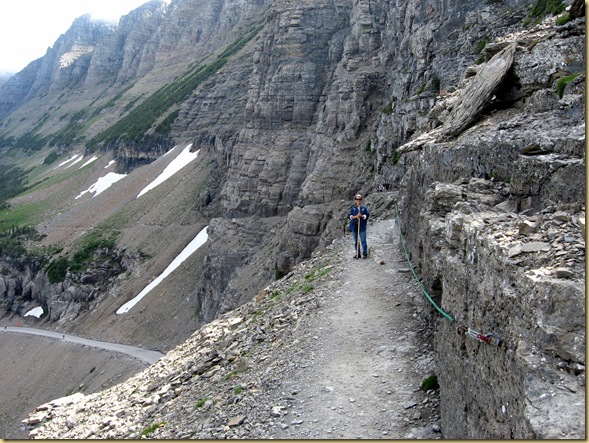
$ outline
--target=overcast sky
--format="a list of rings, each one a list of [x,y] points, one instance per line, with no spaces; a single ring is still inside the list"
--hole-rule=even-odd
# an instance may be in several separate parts
[[[118,23],[118,19],[149,0],[0,0],[0,72],[6,72],[15,73],[21,70],[32,61],[45,55],[47,49],[53,45],[60,35],[66,32],[76,18],[86,13],[90,13],[95,18],[106,19]]]

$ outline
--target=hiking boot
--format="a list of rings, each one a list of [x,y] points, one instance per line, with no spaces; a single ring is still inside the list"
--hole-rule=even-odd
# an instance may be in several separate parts
[[[364,253],[363,255],[363,259],[366,259],[367,257],[367,253]]]

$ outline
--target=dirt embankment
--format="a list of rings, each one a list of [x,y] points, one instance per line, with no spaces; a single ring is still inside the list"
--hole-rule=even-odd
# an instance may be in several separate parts
[[[28,431],[21,429],[20,423],[36,407],[48,401],[76,392],[93,393],[124,381],[149,365],[135,358],[116,352],[112,352],[65,342],[51,338],[15,333],[3,333],[0,342],[0,371],[2,378],[0,385],[0,396],[3,400],[0,404],[0,439],[28,439]]]

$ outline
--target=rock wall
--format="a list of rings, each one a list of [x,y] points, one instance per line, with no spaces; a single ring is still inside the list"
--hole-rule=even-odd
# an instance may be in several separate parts
[[[208,195],[220,195],[212,215],[226,218],[283,217],[276,251],[288,249],[287,244],[306,244],[300,249],[243,263],[238,268],[274,269],[287,274],[291,265],[309,256],[312,250],[340,233],[340,213],[345,212],[346,201],[357,191],[367,192],[383,181],[399,184],[406,174],[424,174],[423,181],[453,181],[463,177],[490,177],[531,183],[530,168],[514,174],[505,170],[524,148],[497,149],[516,138],[528,148],[536,142],[524,140],[538,130],[532,125],[525,134],[504,131],[510,138],[499,142],[491,131],[475,144],[461,147],[465,153],[443,152],[447,161],[437,161],[435,152],[417,173],[409,169],[407,160],[395,161],[400,152],[425,144],[416,136],[446,125],[446,135],[457,135],[474,121],[451,113],[450,108],[464,109],[453,92],[464,87],[480,68],[473,63],[480,57],[488,60],[507,45],[510,33],[518,30],[531,2],[514,1],[503,4],[437,2],[406,2],[401,5],[388,2],[340,1],[296,5],[289,2],[274,2],[265,26],[244,57],[216,77],[217,81],[193,96],[176,123],[178,139],[196,141],[217,163],[222,174],[221,189],[209,189]],[[583,60],[573,48],[583,37],[571,25],[556,32],[547,30],[524,38],[512,51],[500,75],[492,74],[502,87],[487,85],[487,93],[477,95],[481,102],[465,114],[468,118],[512,106],[519,106],[525,96],[529,112],[556,100],[554,90],[546,98],[529,98],[536,90],[543,90],[560,71],[554,69],[561,62],[569,72],[579,72]],[[562,47],[556,59],[538,66],[537,56],[557,40]],[[222,236],[211,235],[209,254],[221,256],[227,252]],[[293,230],[292,222],[304,208],[320,208],[320,214],[298,221],[304,226]],[[553,164],[552,159],[540,158],[533,152],[519,163]],[[523,209],[537,201],[524,190],[527,200],[522,199]],[[234,300],[247,301],[254,293],[246,290]],[[202,276],[206,277],[228,270],[210,268]],[[581,140],[569,146],[579,156]],[[477,44],[495,39],[484,52]],[[509,123],[527,131],[524,121]],[[205,293],[201,297],[219,299],[222,295]],[[264,284],[267,273],[261,273],[258,282]],[[560,115],[558,120],[577,106],[579,102]],[[535,77],[526,78],[534,65]],[[580,138],[584,128],[573,129]],[[413,186],[410,179],[399,187]],[[483,162],[479,158],[482,154],[490,157]],[[263,248],[260,242],[249,249]],[[569,128],[556,129],[563,135]],[[238,106],[232,107],[228,97]]]
[[[399,211],[410,254],[433,298],[455,321],[449,321],[432,308],[432,324],[436,329],[436,368],[441,387],[442,417],[445,438],[582,438],[585,434],[584,420],[585,352],[585,166],[584,79],[568,85],[561,98],[554,87],[563,66],[570,72],[580,72],[583,58],[576,48],[582,48],[581,22],[558,28],[541,26],[510,39],[516,44],[512,68],[507,70],[484,106],[484,115],[453,138],[454,123],[461,118],[451,105],[436,107],[425,118],[434,129],[424,131],[397,150],[400,156],[397,166],[387,166],[392,181],[398,178],[401,191]],[[480,76],[476,94],[469,85],[477,84],[471,77],[449,103],[470,104],[481,98]],[[495,334],[504,341],[498,348],[468,335],[468,329],[485,334]],[[486,71],[481,66],[474,78]],[[435,117],[441,120],[431,125]]]
[[[42,307],[44,312],[43,321],[49,323],[56,323],[62,327],[75,322],[81,312],[92,310],[100,302],[102,297],[112,285],[116,277],[123,272],[131,265],[132,259],[125,256],[124,252],[116,249],[112,250],[104,249],[98,251],[93,259],[89,262],[86,270],[81,274],[67,272],[66,276],[63,281],[52,283],[47,275],[46,260],[35,258],[21,257],[17,260],[1,260],[2,274],[0,278],[0,308],[1,315],[18,316],[22,317],[29,311],[36,307]]]

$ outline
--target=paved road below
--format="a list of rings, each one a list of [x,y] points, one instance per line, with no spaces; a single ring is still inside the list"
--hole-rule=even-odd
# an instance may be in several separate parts
[[[43,336],[57,339],[67,343],[71,343],[93,347],[116,352],[120,352],[134,357],[151,364],[155,362],[165,354],[158,351],[154,351],[132,346],[106,342],[97,341],[66,334],[50,331],[25,327],[16,327],[4,326],[0,331],[11,333],[23,333]]]

